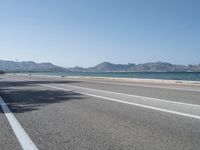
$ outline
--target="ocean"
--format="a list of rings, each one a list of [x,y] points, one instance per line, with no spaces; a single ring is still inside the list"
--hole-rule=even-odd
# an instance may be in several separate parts
[[[109,77],[126,78],[135,78],[152,79],[157,79],[174,80],[179,80],[196,81],[200,81],[200,72],[71,72],[67,73],[59,72],[57,73],[38,73],[36,74],[48,75],[71,76],[84,76],[101,77]]]

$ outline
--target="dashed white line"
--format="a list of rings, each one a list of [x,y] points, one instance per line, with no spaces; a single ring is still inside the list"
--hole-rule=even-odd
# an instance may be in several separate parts
[[[10,110],[7,105],[2,98],[1,96],[0,99],[0,106],[1,106],[4,113],[6,117],[7,118],[10,125],[20,144],[23,150],[38,150],[37,146],[35,145],[29,136],[25,131],[16,118]]]

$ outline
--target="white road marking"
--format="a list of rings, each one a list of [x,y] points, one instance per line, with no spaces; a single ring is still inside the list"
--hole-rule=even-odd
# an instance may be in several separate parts
[[[179,104],[189,106],[200,107],[200,105],[196,104],[193,104],[181,102],[173,101],[162,99],[149,97],[136,95],[131,94],[121,93],[110,91],[101,90],[97,89],[93,89],[84,87],[69,85],[61,84],[59,84],[68,87],[80,88],[88,90],[98,91],[103,92],[115,94],[121,95],[134,97],[139,98],[143,98],[156,101],[164,102],[174,104]],[[19,81],[27,81],[25,80],[16,80]],[[45,85],[43,84],[38,84],[43,86]],[[29,79],[27,79],[30,81],[33,81]]]
[[[184,88],[168,87],[157,86],[149,85],[140,85],[132,83],[116,83],[108,81],[109,82],[103,81],[90,81],[82,79],[78,79],[78,81],[82,81],[86,82],[95,83],[110,84],[117,85],[125,85],[130,86],[143,87],[152,88],[165,89],[174,90],[185,91],[200,92],[200,89]],[[60,76],[55,76],[51,75],[53,76],[47,75],[34,75],[32,76],[39,77],[54,78],[60,78]],[[71,78],[67,78],[67,80],[73,80],[73,78],[69,79]],[[26,74],[25,76],[27,76]],[[65,77],[64,79],[66,79]],[[166,84],[165,82],[164,84]]]
[[[124,96],[128,96],[138,98],[143,98],[156,101],[160,101],[173,104],[179,104],[189,106],[200,107],[200,105],[196,104],[185,103],[183,102],[171,101],[162,99],[154,98],[143,96],[136,95],[130,94],[121,93],[110,91],[101,90],[97,89],[93,89],[84,87],[76,86],[61,84],[59,84],[67,87],[77,88],[89,90],[100,92],[110,93],[112,94],[116,94]]]
[[[38,150],[38,149],[31,139],[30,138],[29,136],[25,131],[18,121],[10,110],[7,105],[2,98],[1,96],[0,98],[0,104],[5,115],[8,120],[9,123],[20,144],[23,150]]]
[[[139,98],[143,98],[151,100],[164,102],[174,104],[179,104],[189,106],[200,107],[200,105],[196,104],[193,104],[181,102],[173,101],[162,99],[149,97],[136,95],[131,94],[121,93],[110,91],[101,90],[97,89],[93,89],[84,87],[69,85],[67,85],[61,84],[64,86],[72,87],[76,88],[80,88],[90,90],[103,92],[115,94],[121,95],[134,97]],[[20,81],[27,81],[25,80],[17,80]],[[45,84],[41,84],[39,85],[43,85]],[[31,81],[32,80],[28,79],[29,80]],[[113,84],[115,84],[114,82]]]
[[[128,104],[144,108],[155,110],[163,112],[165,112],[178,115],[187,117],[196,119],[200,120],[200,116],[187,113],[184,113],[172,110],[165,109],[152,106],[140,104],[131,102],[125,101],[118,99],[111,98],[98,95],[94,94],[87,93],[76,90],[75,92],[78,93],[85,95],[86,95],[99,98],[104,99],[111,101],[119,102],[121,103]],[[139,98],[148,98],[152,100],[165,101],[165,102],[174,103],[178,104],[191,106],[198,107],[200,106],[200,105],[186,103],[170,101],[161,99],[157,99],[153,98],[140,96],[135,95],[131,95]],[[58,87],[44,84],[37,84],[45,87],[48,87],[61,90],[66,91],[68,91],[68,89]],[[128,94],[121,93],[117,93],[122,95],[126,95]],[[20,81],[27,81],[25,80],[17,80]],[[105,91],[103,90],[101,91],[107,92],[109,91]],[[116,95],[116,92],[112,92],[110,93],[115,93]],[[97,90],[95,89],[90,89],[93,90]],[[84,88],[87,89],[89,88]],[[78,88],[80,88],[79,86]]]
[[[154,88],[158,88],[159,90],[159,88],[163,89],[176,90],[185,91],[189,91],[200,92],[200,89],[195,89],[183,88],[169,87],[154,86],[152,85],[140,85],[132,83],[115,83],[108,81],[109,82],[99,81],[94,81],[80,80],[79,78],[79,81],[82,81],[92,83],[97,83],[106,84],[121,85],[133,86],[140,87]],[[72,79],[67,79],[70,80]]]
[[[160,108],[146,105],[136,103],[125,101],[118,99],[106,97],[94,94],[84,93],[86,92],[81,92],[76,90],[75,92],[78,93],[89,96],[94,97],[95,97],[111,101],[127,104],[136,106],[140,107],[154,110],[158,111],[165,112],[178,115],[182,116],[196,119],[200,120],[200,116],[196,115],[193,115],[188,113],[184,113],[176,111]],[[40,84],[41,86],[57,89],[65,91],[69,91],[67,89],[54,86],[42,84]]]
[[[137,98],[143,98],[151,100],[164,102],[174,104],[179,104],[189,106],[200,107],[200,105],[196,104],[193,104],[181,102],[173,101],[162,99],[149,97],[136,95],[131,94],[121,93],[110,91],[101,90],[97,89],[93,89],[84,87],[69,85],[61,84],[60,85],[76,88],[80,88],[88,90],[98,91],[103,92],[115,94],[121,95],[134,97]],[[41,84],[37,84],[43,86],[47,86],[49,85]],[[19,80],[19,79],[16,81],[27,81],[25,80]],[[29,79],[27,80],[29,81],[33,81],[31,80]],[[33,80],[34,81],[35,81],[37,80]]]

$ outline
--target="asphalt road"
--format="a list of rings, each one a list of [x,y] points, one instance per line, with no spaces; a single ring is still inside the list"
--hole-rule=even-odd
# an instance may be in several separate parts
[[[129,83],[125,82],[82,79],[33,76],[5,75],[0,77],[0,95],[11,110],[8,114],[13,114],[21,126],[38,149],[63,150],[61,149],[78,150],[172,150],[200,150],[200,85],[186,85],[146,83]],[[5,106],[1,102],[0,113],[0,149],[4,150],[23,149],[18,136],[13,132],[13,128],[6,117],[6,112],[1,107]]]

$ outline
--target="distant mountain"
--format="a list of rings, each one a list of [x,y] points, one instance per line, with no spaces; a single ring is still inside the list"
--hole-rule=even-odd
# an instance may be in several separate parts
[[[189,66],[182,65],[178,65],[172,64],[165,62],[155,62],[140,64],[137,65],[133,63],[125,64],[115,64],[107,62],[103,62],[93,67],[88,68],[84,68],[78,67],[68,69],[71,71],[78,72],[200,72],[200,65],[187,65]]]
[[[116,71],[114,72],[119,71],[127,71],[131,70],[132,67],[137,66],[134,64],[113,64],[108,62],[105,62],[101,63],[95,66],[96,67],[91,67],[87,69],[90,71],[94,71],[103,72],[101,71],[105,72],[110,71]]]
[[[0,60],[0,70],[3,70],[7,72],[58,72],[69,71],[65,68],[54,65],[50,63],[37,63],[30,61],[16,62],[12,61],[8,61]]]
[[[0,60],[0,70],[2,70],[6,72],[200,72],[200,64],[198,65],[187,65],[189,66],[172,64],[165,62],[153,62],[141,64],[137,64],[137,65],[133,63],[125,64],[115,64],[108,62],[104,62],[97,65],[93,67],[86,68],[78,67],[69,68],[65,68],[58,66],[55,65],[51,63],[37,63],[30,61],[17,62]]]

